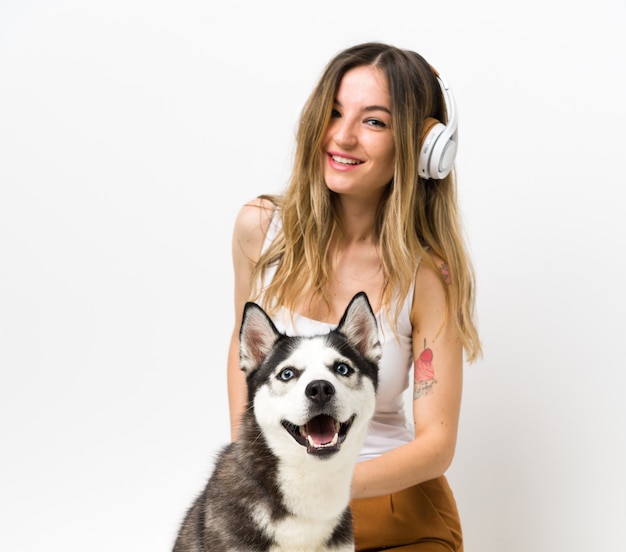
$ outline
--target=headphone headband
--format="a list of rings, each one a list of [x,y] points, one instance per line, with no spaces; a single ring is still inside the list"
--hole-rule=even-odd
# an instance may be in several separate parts
[[[446,110],[447,120],[446,125],[431,118],[432,125],[428,120],[424,122],[425,130],[424,136],[420,143],[420,150],[418,162],[418,170],[420,177],[428,179],[444,179],[450,172],[454,164],[458,145],[458,116],[456,106],[452,92],[447,82],[433,67],[432,69],[442,90]]]

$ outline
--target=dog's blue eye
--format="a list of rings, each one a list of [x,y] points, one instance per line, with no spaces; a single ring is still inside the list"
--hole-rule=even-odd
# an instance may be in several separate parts
[[[286,368],[279,373],[279,378],[283,381],[288,381],[291,379],[295,376],[295,372],[290,368]]]
[[[349,375],[351,373],[351,369],[347,365],[343,363],[338,363],[335,368],[336,372],[340,375],[345,376]]]

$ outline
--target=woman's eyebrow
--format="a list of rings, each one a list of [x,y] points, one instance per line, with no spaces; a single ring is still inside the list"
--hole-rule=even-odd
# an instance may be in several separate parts
[[[382,111],[387,113],[391,116],[391,111],[387,107],[375,105],[371,106],[367,106],[364,110],[365,111]]]
[[[391,113],[390,109],[384,106],[374,105],[370,105],[372,106],[367,106],[363,108],[363,111],[367,112],[374,111],[383,111],[391,115]],[[334,104],[340,107],[342,106],[341,102],[335,98],[334,103]]]

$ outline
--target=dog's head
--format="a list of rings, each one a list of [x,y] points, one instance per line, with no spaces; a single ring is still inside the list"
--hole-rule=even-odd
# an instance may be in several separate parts
[[[327,334],[309,337],[289,336],[280,333],[265,312],[255,303],[246,303],[240,335],[240,365],[247,377],[249,404],[253,408],[255,417],[271,448],[282,453],[296,448],[316,457],[330,457],[349,442],[355,455],[360,448],[370,419],[374,411],[376,390],[378,382],[378,363],[381,353],[376,319],[365,293],[359,293],[350,302],[337,328]]]

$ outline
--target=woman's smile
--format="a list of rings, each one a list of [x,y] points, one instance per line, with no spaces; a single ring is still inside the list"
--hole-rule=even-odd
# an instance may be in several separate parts
[[[364,162],[350,155],[331,152],[328,152],[329,163],[334,169],[339,170],[349,170],[362,164]]]

